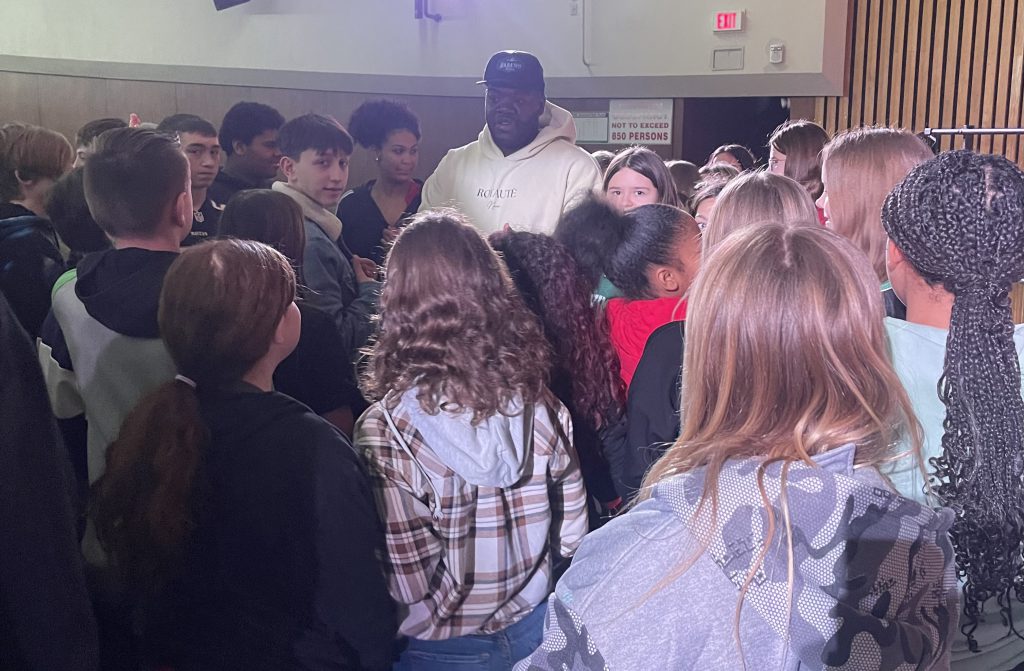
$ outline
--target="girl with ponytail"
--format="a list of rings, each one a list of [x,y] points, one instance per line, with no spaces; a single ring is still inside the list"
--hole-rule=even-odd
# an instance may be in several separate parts
[[[887,254],[888,273],[897,294],[907,305],[907,322],[886,319],[897,372],[908,391],[924,432],[923,452],[934,498],[957,512],[952,531],[958,569],[964,581],[961,628],[966,637],[953,642],[953,669],[1009,669],[1024,659],[1024,643],[1017,629],[1024,618],[1024,563],[1021,552],[1024,547],[1024,401],[1022,397],[1021,359],[1024,352],[1024,327],[1012,324],[1008,295],[1011,285],[1024,276],[1024,172],[1005,158],[959,151],[946,153],[913,169],[886,199],[881,219],[889,238]],[[909,458],[893,466],[893,482],[904,495],[923,501],[927,497],[920,467]]]
[[[343,667],[388,668],[396,617],[374,554],[382,538],[366,479],[350,443],[330,425],[302,405],[272,390],[273,371],[297,344],[301,318],[294,302],[296,285],[293,269],[284,255],[260,243],[224,239],[186,250],[170,267],[163,286],[158,315],[161,334],[180,374],[141,402],[128,417],[107,453],[106,472],[94,485],[93,514],[98,533],[135,600],[145,663],[180,668],[306,669],[325,659]],[[359,619],[345,614],[358,606]]]

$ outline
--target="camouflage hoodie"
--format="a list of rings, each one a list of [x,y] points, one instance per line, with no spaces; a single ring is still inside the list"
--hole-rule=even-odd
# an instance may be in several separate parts
[[[948,509],[933,510],[898,495],[874,468],[853,468],[854,446],[835,449],[815,459],[817,465],[791,464],[785,483],[792,531],[792,606],[790,611],[789,562],[780,497],[781,465],[769,465],[763,480],[778,523],[763,564],[748,587],[739,616],[739,642],[734,633],[740,590],[751,567],[764,547],[768,517],[757,486],[757,460],[728,461],[719,480],[718,525],[708,525],[708,515],[695,516],[704,484],[704,470],[661,481],[651,498],[586,538],[550,600],[544,644],[516,671],[560,669],[742,669],[871,669],[900,670],[949,668],[949,643],[956,629],[958,602],[952,547],[947,535],[953,516]],[[713,526],[707,549],[701,552],[699,542]],[[678,571],[699,552],[699,556],[683,573]]]

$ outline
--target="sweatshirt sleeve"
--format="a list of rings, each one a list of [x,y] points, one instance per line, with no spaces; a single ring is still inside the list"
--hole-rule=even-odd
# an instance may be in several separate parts
[[[396,608],[389,595],[379,556],[383,548],[383,534],[374,504],[368,477],[352,446],[331,428],[325,426],[323,431],[331,433],[320,445],[314,478],[319,568],[316,607],[320,621],[329,623],[348,649],[354,650],[360,661],[360,668],[371,670],[390,669],[398,623]],[[321,668],[314,660],[330,658],[313,640],[299,646],[299,655],[309,664],[308,668]]]
[[[452,186],[453,178],[450,173],[453,161],[451,151],[440,162],[434,172],[428,177],[421,191],[421,203],[418,211],[422,212],[439,207],[454,204],[455,196]]]
[[[599,190],[602,182],[601,171],[595,160],[584,152],[581,151],[579,158],[571,163],[567,174],[562,209],[563,213],[587,194]]]
[[[542,644],[537,650],[514,667],[514,671],[605,671],[609,668],[595,642],[591,637],[582,618],[560,599],[555,594],[549,598]]]
[[[552,518],[552,533],[557,534],[552,540],[552,547],[558,548],[559,556],[563,558],[571,557],[587,532],[588,524],[586,505],[586,492],[584,488],[579,462],[570,438],[573,434],[571,421],[568,410],[559,404],[558,421],[560,430],[556,438],[557,444],[554,449],[549,466],[551,481],[549,494]]]
[[[84,572],[77,540],[72,501],[74,497],[71,470],[56,428],[32,346],[0,293],[0,381],[0,498],[0,658],[0,668],[83,670],[96,669],[98,662],[96,628],[86,589]]]
[[[318,237],[308,238],[302,268],[304,282],[309,290],[309,302],[327,313],[333,318],[347,350],[354,359],[373,331],[373,324],[370,318],[377,310],[380,283],[373,281],[357,285],[355,299],[347,302],[342,285],[343,278],[354,273],[349,262],[329,239]]]

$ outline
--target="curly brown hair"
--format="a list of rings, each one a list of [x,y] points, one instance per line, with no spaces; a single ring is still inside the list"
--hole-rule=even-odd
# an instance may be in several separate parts
[[[361,388],[368,399],[385,400],[392,391],[399,394],[413,388],[419,388],[417,397],[426,412],[472,411],[474,424],[499,413],[504,414],[515,396],[526,404],[551,400],[547,389],[551,353],[540,322],[526,306],[513,284],[506,267],[476,229],[454,210],[441,209],[420,214],[399,235],[387,259],[376,342],[366,350],[369,359]],[[387,403],[398,402],[393,393]]]
[[[554,351],[556,376],[560,373],[571,378],[571,397],[565,404],[579,416],[596,429],[602,429],[614,423],[621,415],[625,392],[619,372],[619,363],[608,332],[607,320],[599,318],[591,302],[591,295],[587,282],[567,248],[547,235],[526,232],[503,231],[492,234],[489,239],[493,247],[502,254],[516,284],[527,304],[540,318]]]

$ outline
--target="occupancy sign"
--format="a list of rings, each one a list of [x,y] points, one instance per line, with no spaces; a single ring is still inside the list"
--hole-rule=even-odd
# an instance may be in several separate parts
[[[647,99],[625,100],[611,100],[609,104],[609,143],[616,144],[670,145],[672,140],[673,99]]]

